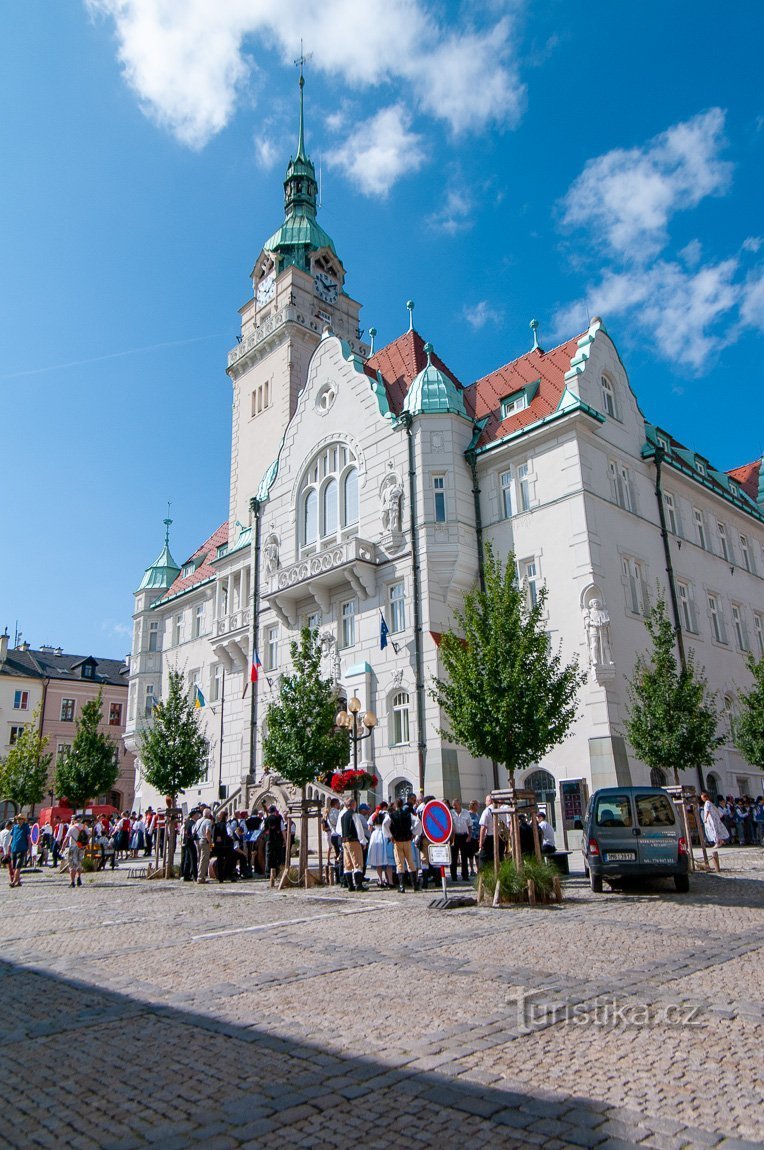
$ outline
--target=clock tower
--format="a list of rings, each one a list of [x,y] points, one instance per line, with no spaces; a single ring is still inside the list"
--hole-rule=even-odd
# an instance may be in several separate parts
[[[229,353],[227,370],[233,386],[231,475],[229,521],[247,524],[250,499],[255,495],[264,472],[275,457],[285,429],[295,410],[297,397],[306,382],[309,360],[327,325],[355,351],[365,357],[369,349],[361,343],[359,324],[360,305],[344,291],[345,270],[330,237],[317,222],[317,183],[314,165],[305,151],[303,95],[304,81],[301,62],[299,85],[300,101],[297,155],[289,161],[284,182],[284,222],[264,245],[251,272],[253,294],[241,309],[241,334],[237,346]]]

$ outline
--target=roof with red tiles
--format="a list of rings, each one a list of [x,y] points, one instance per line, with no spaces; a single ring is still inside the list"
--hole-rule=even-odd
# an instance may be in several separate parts
[[[424,349],[426,343],[415,329],[406,332],[368,358],[365,367],[369,373],[379,371],[384,380],[391,409],[397,414],[401,413],[406,394],[412,381],[427,365],[427,356]],[[460,388],[464,387],[456,376],[440,358],[437,354],[433,352],[431,361]]]
[[[228,542],[228,522],[226,521],[188,558],[184,562],[181,567],[181,572],[163,596],[152,605],[159,606],[200,584],[214,577],[215,570],[211,563],[216,557],[218,548]],[[183,573],[192,562],[195,569],[184,577]]]
[[[733,469],[727,472],[729,476],[739,482],[744,491],[755,501],[757,501],[761,474],[761,458],[753,462]]]
[[[469,386],[464,397],[471,400],[475,418],[488,420],[479,442],[482,445],[501,439],[555,412],[565,391],[565,373],[570,369],[572,357],[577,353],[579,335],[548,351],[536,348],[488,374]],[[526,408],[510,415],[506,419],[501,418],[501,401],[527,386],[537,383],[538,389]]]

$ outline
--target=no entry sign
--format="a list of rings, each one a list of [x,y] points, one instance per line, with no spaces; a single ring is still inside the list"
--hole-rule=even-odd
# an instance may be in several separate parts
[[[438,844],[447,843],[451,837],[453,829],[453,821],[451,813],[447,805],[439,800],[432,800],[425,805],[422,815],[422,823],[424,834],[431,843]]]

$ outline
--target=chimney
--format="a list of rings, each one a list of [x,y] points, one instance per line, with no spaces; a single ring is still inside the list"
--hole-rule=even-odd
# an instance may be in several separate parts
[[[4,665],[7,659],[8,646],[9,642],[9,635],[6,627],[2,635],[0,635],[0,666]]]

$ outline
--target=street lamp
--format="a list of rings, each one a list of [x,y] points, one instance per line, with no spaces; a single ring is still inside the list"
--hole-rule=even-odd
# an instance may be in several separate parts
[[[347,704],[347,711],[340,711],[336,717],[336,725],[347,730],[353,745],[353,770],[358,771],[358,746],[365,739],[369,738],[377,724],[376,715],[370,711],[362,712],[362,703],[355,695]],[[357,801],[357,790],[355,796]]]

